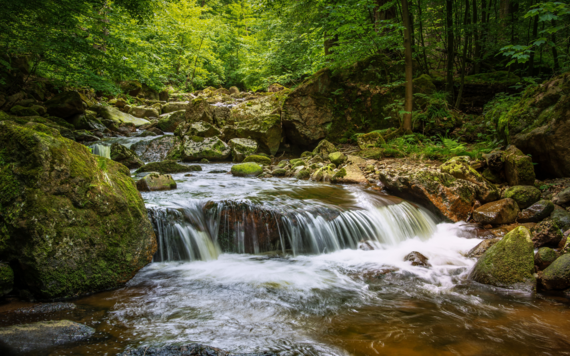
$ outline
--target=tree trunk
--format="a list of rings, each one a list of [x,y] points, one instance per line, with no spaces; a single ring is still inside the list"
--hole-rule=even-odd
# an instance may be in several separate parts
[[[422,15],[421,0],[418,0],[418,10],[419,24],[420,38],[424,63],[425,68],[425,72],[429,75],[430,72],[427,58],[425,46],[424,42],[423,27]]]
[[[534,49],[531,54],[530,56],[529,67],[529,76],[533,76],[535,71],[534,68],[535,59],[536,55],[536,49]],[[536,40],[538,32],[538,22],[539,16],[534,16],[532,35],[533,40]]]
[[[446,19],[447,41],[447,67],[446,90],[449,96],[449,102],[452,103],[453,97],[453,72],[454,50],[453,18],[453,0],[446,0]]]
[[[458,110],[461,104],[463,91],[464,87],[465,69],[466,65],[467,49],[470,43],[471,31],[469,25],[470,25],[469,8],[469,0],[465,0],[466,3],[464,25],[466,26],[465,35],[464,33],[465,38],[462,56],[461,68],[460,87],[457,97],[455,106]]]
[[[413,97],[413,65],[412,58],[411,35],[411,29],[410,18],[408,8],[408,0],[401,0],[402,12],[402,16],[405,28],[404,33],[405,64],[405,75],[406,79],[405,92],[405,102],[404,109],[406,113],[404,113],[403,128],[404,132],[411,132],[412,128],[412,119]]]

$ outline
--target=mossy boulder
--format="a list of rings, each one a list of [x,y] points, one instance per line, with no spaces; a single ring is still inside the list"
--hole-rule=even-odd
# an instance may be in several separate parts
[[[136,128],[144,125],[149,125],[150,123],[148,120],[136,117],[132,115],[123,112],[113,106],[102,106],[97,108],[99,116],[101,116],[103,119],[113,121],[119,125],[124,124],[133,124]]]
[[[305,166],[306,165],[306,161],[303,159],[299,158],[297,159],[291,159],[289,162],[289,163],[291,166],[293,168],[301,166]]]
[[[537,252],[534,257],[535,264],[538,268],[539,270],[543,270],[546,268],[555,261],[558,257],[557,253],[552,248],[546,247],[541,247]]]
[[[473,211],[473,217],[475,221],[483,225],[492,224],[490,225],[495,225],[511,223],[515,221],[520,210],[516,202],[513,199],[508,198],[485,204]]]
[[[87,147],[64,138],[57,131],[40,124],[22,126],[7,121],[0,123],[0,217],[0,258],[17,264],[23,268],[14,275],[18,285],[30,291],[39,299],[50,299],[72,297],[109,289],[123,285],[141,268],[150,263],[157,246],[155,235],[142,198],[130,176],[129,170],[123,165],[108,159],[91,154]]]
[[[186,122],[190,123],[197,122],[201,121],[206,122],[213,124],[214,122],[213,108],[203,97],[199,97],[190,101],[186,109]]]
[[[526,89],[522,96],[507,112],[500,116],[498,123],[498,133],[511,144],[516,146],[526,154],[530,154],[537,165],[537,171],[541,177],[570,177],[570,140],[568,140],[568,132],[570,132],[570,115],[568,115],[568,108],[570,104],[570,73],[565,73],[543,83],[543,84],[530,86]]]
[[[535,249],[543,246],[557,247],[563,237],[559,227],[556,222],[551,219],[545,219],[536,225],[531,229],[532,239]]]
[[[0,297],[4,296],[12,291],[14,284],[14,274],[12,268],[6,263],[0,263]]]
[[[159,191],[172,190],[177,188],[177,185],[171,175],[167,174],[162,174],[154,172],[145,176],[136,182],[137,190],[146,192],[153,191]]]
[[[176,111],[161,115],[156,125],[158,128],[165,132],[174,132],[179,126],[181,124],[185,121],[185,117],[186,113],[184,109],[179,111]]]
[[[120,163],[124,165],[130,169],[135,169],[143,166],[144,162],[137,156],[135,152],[124,146],[116,143],[113,143],[111,146],[110,156],[112,160]]]
[[[554,205],[551,201],[547,200],[540,200],[523,210],[518,214],[517,221],[521,223],[534,222],[538,222],[550,216],[554,209]]]
[[[221,131],[216,127],[212,124],[207,122],[201,121],[196,122],[180,124],[175,133],[179,137],[185,136],[212,137],[221,135]]]
[[[271,174],[276,177],[281,177],[286,175],[287,173],[286,169],[282,168],[277,168],[272,171]]]
[[[169,135],[165,135],[151,140],[142,140],[133,144],[131,148],[143,161],[148,162],[155,162],[165,160],[169,152],[174,149],[178,142],[176,137]]]
[[[339,166],[344,163],[347,159],[346,155],[341,152],[334,152],[329,154],[329,160],[336,165]]]
[[[491,202],[496,200],[500,197],[498,191],[494,185],[490,183],[478,172],[470,165],[469,157],[463,156],[458,157],[454,157],[449,160],[440,166],[441,172],[449,174],[456,178],[469,181],[477,186],[477,195],[480,200],[484,202]]]
[[[555,207],[555,208],[550,217],[552,218],[552,219],[562,231],[567,231],[570,227],[570,212],[567,211],[559,207]]]
[[[565,254],[558,258],[543,271],[541,281],[542,285],[547,289],[552,290],[562,290],[570,287],[570,254]]]
[[[370,133],[359,135],[357,139],[357,143],[361,150],[365,150],[370,148],[379,147],[382,145],[386,143],[384,139],[380,133],[376,132],[370,132]]]
[[[322,167],[318,169],[311,175],[311,179],[315,181],[322,181],[327,182],[331,181],[333,176],[335,173],[333,168],[326,166],[327,167]]]
[[[204,159],[211,161],[219,161],[227,159],[232,151],[229,146],[217,137],[211,137],[205,138],[197,136],[184,136],[179,144],[169,152],[168,157],[174,159],[179,159],[186,162],[197,161]]]
[[[501,240],[489,248],[478,261],[471,272],[470,278],[477,282],[503,288],[521,290],[531,292],[536,289],[536,280],[534,276],[534,257],[533,244],[531,239],[529,230],[524,226],[520,226],[510,232]]]
[[[506,179],[510,186],[523,185],[534,185],[535,177],[535,172],[531,157],[524,154],[517,147],[510,145],[504,153],[504,158],[505,164],[504,171]]]
[[[73,117],[69,120],[74,127],[78,130],[94,130],[103,132],[106,130],[106,126],[96,117],[96,113],[87,109],[84,114],[77,115]]]
[[[87,104],[84,104],[84,98],[81,94],[76,91],[63,91],[45,103],[46,108],[48,114],[54,116],[66,119],[79,114],[84,114]]]
[[[553,203],[560,205],[564,205],[570,203],[570,187],[568,187],[564,189],[555,196],[553,200]]]
[[[173,160],[164,160],[166,161],[148,163],[137,170],[136,173],[149,172],[157,172],[161,174],[169,174],[182,173],[196,171],[202,171],[202,167],[198,165],[182,165]]]
[[[263,173],[263,168],[258,164],[254,162],[249,162],[245,163],[236,164],[232,166],[231,171],[232,175],[239,177],[254,177],[258,176]]]
[[[313,154],[318,155],[325,159],[328,159],[330,153],[336,152],[337,150],[335,146],[333,144],[326,140],[321,140],[318,145],[317,145],[313,151]]]
[[[234,162],[241,162],[248,156],[252,155],[256,153],[258,149],[258,143],[254,140],[243,138],[233,138],[228,143],[231,149],[232,158]]]
[[[179,111],[183,111],[185,112],[188,106],[189,102],[168,102],[162,106],[162,113],[164,114],[171,113]]]
[[[250,155],[244,159],[244,162],[253,162],[258,163],[258,164],[267,166],[271,165],[271,161],[272,162],[270,158],[259,155]]]
[[[19,105],[15,105],[10,109],[10,113],[17,116],[38,116],[40,115],[37,111],[30,107],[24,107]]]
[[[528,207],[540,200],[541,196],[540,190],[533,186],[527,185],[520,185],[516,186],[510,187],[505,190],[503,196],[505,198],[510,198],[516,201],[519,207],[519,208],[523,209]]]
[[[305,179],[309,179],[311,174],[309,170],[307,169],[301,169],[295,174],[295,178],[304,180]]]
[[[157,118],[160,116],[161,112],[156,107],[144,106],[134,106],[136,107],[132,107],[129,111],[129,115],[130,114],[138,118]]]

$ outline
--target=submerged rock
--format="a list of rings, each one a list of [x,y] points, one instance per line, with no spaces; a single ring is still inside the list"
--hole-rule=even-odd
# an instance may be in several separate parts
[[[481,283],[509,289],[516,289],[528,291],[534,291],[536,287],[536,280],[534,276],[534,259],[533,244],[531,239],[529,230],[521,226],[508,233],[504,238],[496,243],[488,249],[478,261],[471,272],[470,278],[477,282]]]
[[[234,162],[242,162],[246,157],[256,153],[258,148],[257,142],[253,140],[244,138],[233,138],[228,143],[231,149],[232,158]]]
[[[67,320],[59,320],[57,321],[45,321],[29,324],[16,325],[8,327],[0,328],[0,341],[9,351],[23,353],[44,350],[56,346],[88,339],[96,332],[93,328],[74,322]]]
[[[523,209],[528,207],[540,200],[541,194],[540,190],[533,186],[526,186],[520,185],[516,186],[510,187],[506,189],[503,195],[504,198],[510,198],[516,201],[520,209]]]
[[[490,225],[506,224],[514,222],[516,220],[519,210],[517,203],[513,199],[507,198],[494,202],[488,203],[478,208],[473,211],[473,217],[475,221],[483,225],[492,224]]]
[[[202,171],[202,167],[198,165],[182,165],[173,160],[164,160],[166,161],[149,163],[138,169],[135,173],[148,172],[157,172],[161,174],[169,174],[189,172],[196,171]]]
[[[263,168],[258,164],[253,162],[249,162],[247,163],[243,163],[237,164],[232,166],[231,171],[232,175],[240,177],[245,177],[258,176],[263,173]]]
[[[112,160],[120,163],[126,166],[127,168],[132,169],[138,168],[143,166],[144,162],[137,156],[135,152],[131,150],[120,144],[115,143],[111,145],[111,151],[110,156]]]
[[[190,344],[186,345],[173,345],[150,347],[152,346],[144,346],[134,349],[128,349],[117,355],[120,356],[277,356],[277,354],[270,352],[242,353],[232,353],[204,345],[198,344]]]
[[[147,175],[136,182],[137,189],[140,191],[160,191],[176,189],[177,187],[176,183],[173,179],[171,175],[167,174],[159,174],[154,172]]]
[[[428,261],[429,259],[425,256],[417,251],[413,251],[404,257],[404,261],[408,261],[411,262],[412,266],[431,267],[431,265]]]
[[[22,126],[9,122],[0,122],[0,170],[2,178],[0,200],[2,218],[0,222],[0,256],[7,261],[13,261],[22,267],[17,283],[30,291],[39,299],[65,298],[87,294],[116,287],[125,283],[141,268],[151,261],[156,248],[156,238],[142,198],[130,176],[130,172],[124,165],[90,153],[87,147],[59,136],[58,132],[40,124]]]
[[[544,270],[542,274],[541,283],[545,288],[550,290],[554,289],[558,290],[562,290],[570,287],[570,254],[565,254],[557,259]]]
[[[34,314],[51,313],[58,312],[66,310],[72,310],[76,308],[76,305],[72,303],[65,303],[59,302],[57,303],[44,303],[36,304],[33,306],[21,308],[14,310],[14,313],[23,314]]]

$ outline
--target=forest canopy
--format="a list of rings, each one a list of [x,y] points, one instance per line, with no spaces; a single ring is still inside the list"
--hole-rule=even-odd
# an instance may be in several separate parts
[[[190,90],[213,86],[235,86],[250,90],[265,89],[274,82],[292,86],[324,67],[337,68],[348,66],[371,56],[381,54],[382,60],[404,64],[402,2],[381,0],[146,0],[87,1],[83,0],[0,0],[0,45],[4,54],[0,58],[0,70],[9,73],[16,67],[18,58],[27,58],[31,74],[47,78],[59,87],[88,87],[102,92],[117,93],[121,81],[138,80],[157,90],[169,86]],[[569,70],[570,7],[567,2],[536,2],[532,0],[409,0],[410,37],[415,74],[423,73],[448,79],[461,73],[474,74],[507,69],[528,81]],[[0,85],[10,86],[10,75],[3,75]],[[390,73],[395,81],[403,79],[403,73]]]

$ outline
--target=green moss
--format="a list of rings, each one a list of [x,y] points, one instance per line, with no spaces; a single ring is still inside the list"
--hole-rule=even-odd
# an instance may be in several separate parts
[[[511,72],[505,71],[496,71],[498,72],[483,73],[467,76],[464,79],[466,84],[498,84],[507,86],[511,86],[519,82],[520,78]]]
[[[329,157],[330,161],[338,166],[345,162],[347,158],[342,152],[334,152],[330,154],[329,153]]]
[[[516,201],[518,205],[521,209],[527,208],[539,200],[540,200],[541,194],[540,190],[532,186],[514,186],[508,188],[504,193],[504,198],[510,198]]]
[[[243,163],[237,164],[232,166],[231,171],[231,172],[234,176],[243,177],[257,176],[263,173],[263,169],[259,164],[252,162],[246,162],[248,163]]]
[[[345,169],[343,168],[342,168],[336,172],[333,176],[333,180],[340,178],[342,178],[346,177],[347,173]]]
[[[178,164],[175,160],[166,160],[161,162],[153,162],[149,163],[138,169],[135,173],[148,172],[158,172],[162,174],[168,174],[188,172],[197,171],[202,171],[202,167],[197,165],[190,165],[190,166]]]
[[[306,179],[310,178],[310,171],[307,169],[302,169],[294,176],[298,179]]]
[[[205,138],[203,137],[196,136],[192,136],[191,139],[193,141],[197,143],[203,142]]]
[[[271,160],[270,158],[259,155],[251,155],[247,157],[246,157],[243,162],[254,162],[259,164],[268,166],[271,165]]]

